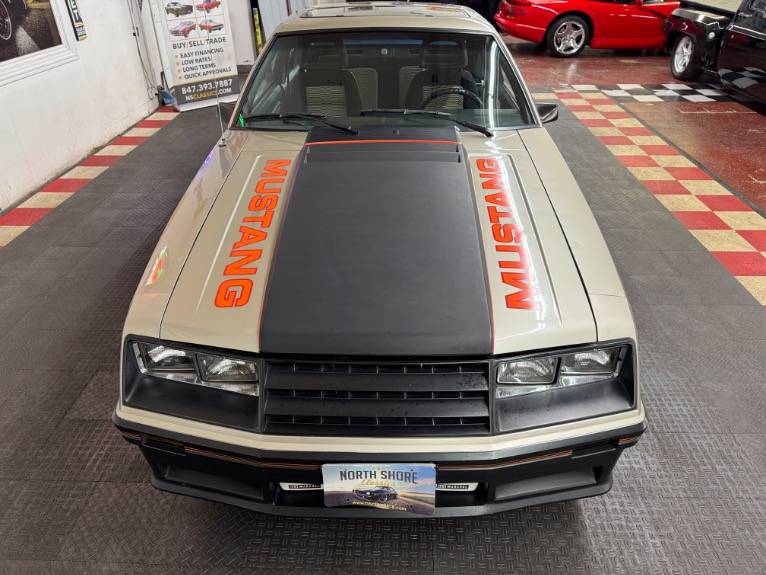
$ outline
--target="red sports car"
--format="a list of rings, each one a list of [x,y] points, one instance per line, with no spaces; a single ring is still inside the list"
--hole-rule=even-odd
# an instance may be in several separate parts
[[[209,0],[197,4],[196,6],[197,10],[204,10],[205,12],[209,12],[214,9],[220,6],[221,2],[218,0]]]
[[[494,19],[502,31],[516,37],[546,45],[554,56],[571,57],[580,53],[586,45],[596,48],[663,48],[665,44],[663,23],[680,4],[679,0],[635,0],[619,1],[597,0],[502,0]]]

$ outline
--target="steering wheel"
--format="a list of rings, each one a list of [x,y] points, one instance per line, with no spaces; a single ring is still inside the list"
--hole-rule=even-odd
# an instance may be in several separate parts
[[[456,94],[464,96],[462,97],[467,97],[475,102],[479,108],[483,107],[483,103],[479,95],[474,92],[462,87],[455,86],[435,90],[423,100],[420,106],[420,109],[424,109],[431,102],[437,98],[442,96]]]

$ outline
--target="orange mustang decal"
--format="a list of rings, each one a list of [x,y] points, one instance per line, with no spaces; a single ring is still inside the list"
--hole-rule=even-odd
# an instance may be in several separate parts
[[[254,192],[248,203],[249,215],[243,216],[239,230],[239,237],[233,244],[229,254],[232,259],[226,266],[223,273],[226,278],[219,284],[215,298],[215,305],[222,308],[243,306],[248,303],[253,289],[253,280],[250,276],[255,275],[258,270],[257,264],[263,255],[262,244],[268,237],[269,231],[284,183],[288,174],[286,167],[290,164],[291,160],[268,160],[255,187]]]
[[[507,187],[507,181],[500,162],[495,159],[477,159],[477,166],[482,183],[482,189],[487,191],[484,198],[496,251],[500,256],[498,266],[502,282],[514,290],[504,296],[506,308],[534,310],[539,309],[540,304],[537,297],[537,291],[533,284],[528,264],[528,254],[522,231],[518,224],[514,222],[515,218],[509,198],[510,192]]]

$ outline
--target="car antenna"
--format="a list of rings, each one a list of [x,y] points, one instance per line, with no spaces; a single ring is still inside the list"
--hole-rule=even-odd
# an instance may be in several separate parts
[[[213,84],[215,95],[217,111],[221,133],[221,137],[218,146],[221,147],[226,147],[227,143],[225,133],[225,129],[223,121],[219,91],[219,84],[217,76],[215,72],[216,68],[214,68]],[[210,49],[210,54],[213,59],[213,63],[215,64],[215,57],[213,54],[212,48],[210,48],[210,35],[208,32],[207,40],[207,44]]]

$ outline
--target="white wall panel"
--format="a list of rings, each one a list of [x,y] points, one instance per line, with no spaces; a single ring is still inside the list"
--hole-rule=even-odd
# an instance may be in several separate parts
[[[149,89],[139,59],[126,0],[78,0],[89,38],[81,42],[74,42],[71,26],[66,18],[65,0],[51,0],[65,17],[61,19],[60,32],[73,56],[63,63],[5,83],[0,82],[0,207],[4,210],[68,168],[97,147],[101,146],[149,113],[158,102]],[[44,51],[35,54],[35,58],[44,56]],[[4,69],[0,63],[0,76]]]

